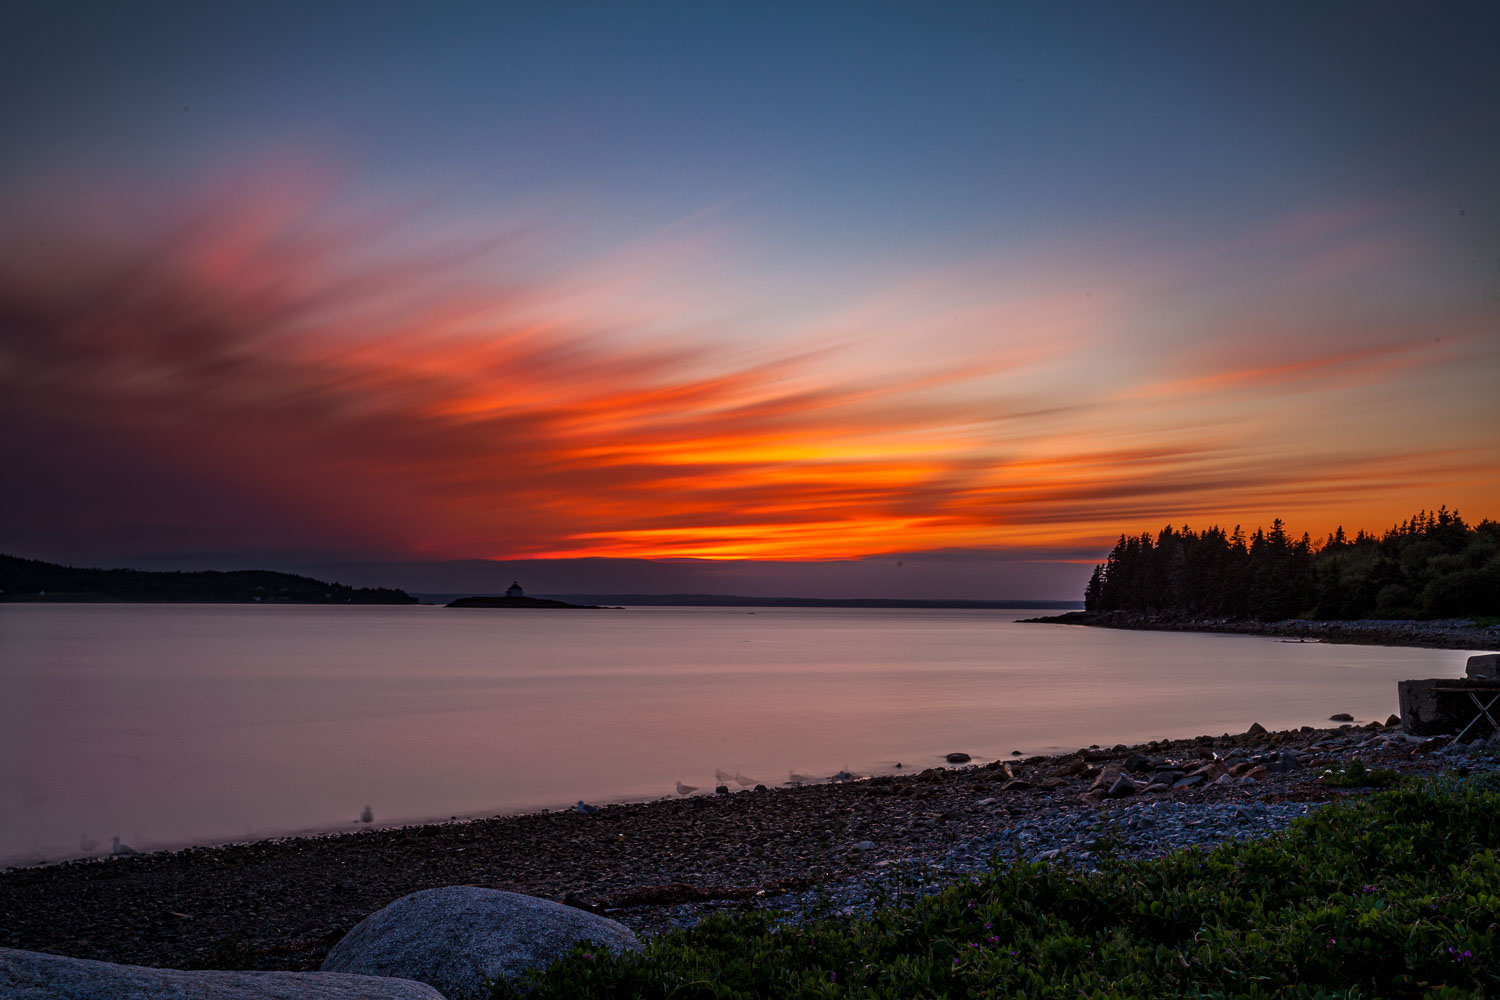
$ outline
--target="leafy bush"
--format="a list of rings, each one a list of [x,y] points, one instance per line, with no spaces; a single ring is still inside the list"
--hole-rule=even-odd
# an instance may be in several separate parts
[[[674,998],[985,997],[1288,997],[1479,997],[1500,995],[1500,859],[1500,797],[1493,782],[1442,781],[1409,786],[1326,807],[1276,837],[1204,851],[1185,849],[1158,861],[1105,861],[1097,873],[1035,864],[998,868],[974,883],[876,911],[870,918],[781,925],[768,913],[709,917],[695,928],[655,938],[640,954],[618,956],[579,947],[522,985],[536,997]],[[528,995],[501,984],[496,997]]]

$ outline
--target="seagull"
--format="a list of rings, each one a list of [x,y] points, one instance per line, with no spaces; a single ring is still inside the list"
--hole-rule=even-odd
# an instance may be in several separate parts
[[[736,775],[730,773],[718,768],[716,768],[714,773],[717,780],[721,783],[725,783],[736,778]]]
[[[796,785],[814,782],[816,779],[811,776],[798,774],[790,770],[788,771],[789,779],[789,783]]]
[[[748,787],[758,783],[755,779],[747,777],[738,771],[732,776],[736,783],[742,787]]]
[[[86,834],[81,834],[80,839],[80,848],[83,853],[88,856],[93,856],[95,851],[99,846],[98,840],[89,839]]]
[[[679,780],[676,783],[676,790],[679,795],[690,795],[698,790],[697,786],[686,785]]]
[[[138,855],[140,852],[126,844],[123,844],[118,836],[112,837],[112,853],[115,855]]]
[[[368,824],[373,822],[373,814],[370,806],[366,805],[363,810],[360,816],[360,822],[366,823]]]

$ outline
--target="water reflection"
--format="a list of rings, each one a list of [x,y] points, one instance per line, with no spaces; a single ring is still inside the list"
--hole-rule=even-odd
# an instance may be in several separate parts
[[[754,774],[803,781],[937,765],[953,750],[984,760],[1087,745],[1242,731],[1254,721],[1273,728],[1323,723],[1336,710],[1382,721],[1395,707],[1395,681],[1406,677],[1461,675],[1466,652],[1282,643],[1253,637],[1123,632],[1017,624],[1020,612],[838,609],[644,609],[591,613],[513,611],[459,614],[442,608],[0,605],[0,865],[87,855],[88,829],[141,849],[315,830],[366,828],[357,818],[366,805],[380,824],[674,795],[754,786]]]

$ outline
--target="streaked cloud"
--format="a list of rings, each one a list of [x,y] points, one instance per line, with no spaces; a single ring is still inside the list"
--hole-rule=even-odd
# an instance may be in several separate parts
[[[12,232],[0,258],[0,420],[27,430],[3,445],[4,460],[29,477],[30,496],[7,501],[5,546],[120,553],[232,547],[237,540],[401,558],[657,558],[843,560],[925,551],[1073,552],[1164,521],[1258,522],[1280,515],[1319,533],[1338,518],[1377,528],[1426,503],[1480,507],[1500,484],[1492,374],[1498,357],[1493,313],[1453,311],[1380,319],[1385,299],[1339,315],[1296,308],[1304,280],[1385,282],[1407,259],[1394,242],[1327,246],[1379,221],[1379,210],[1312,209],[1244,236],[1277,251],[1269,269],[1228,277],[1212,252],[1187,310],[1162,297],[1164,271],[1190,251],[1153,246],[1121,267],[1119,251],[980,255],[930,264],[769,326],[735,305],[763,293],[752,274],[732,302],[703,288],[736,289],[734,236],[715,212],[591,256],[566,253],[567,234],[538,223],[476,225],[466,237],[431,222],[437,206],[364,212],[337,171],[248,172],[196,196],[135,194],[61,218],[40,213]],[[1243,287],[1287,299],[1266,309],[1266,325],[1243,313]]]

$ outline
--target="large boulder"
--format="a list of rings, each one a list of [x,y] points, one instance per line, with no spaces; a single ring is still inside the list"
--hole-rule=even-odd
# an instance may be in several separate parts
[[[641,947],[633,933],[621,923],[568,906],[522,894],[470,886],[452,886],[421,891],[401,898],[362,920],[331,950],[322,967],[324,971],[413,979],[432,985],[451,1000],[484,996],[489,980],[517,978],[528,969],[544,966],[577,944],[588,941],[615,952]]]
[[[1500,680],[1500,653],[1489,653],[1470,656],[1466,662],[1466,677],[1483,680]]]
[[[246,971],[188,971],[117,964],[0,947],[0,996],[12,1000],[442,1000],[441,994],[426,984],[401,979],[316,972]]]

